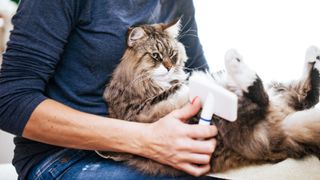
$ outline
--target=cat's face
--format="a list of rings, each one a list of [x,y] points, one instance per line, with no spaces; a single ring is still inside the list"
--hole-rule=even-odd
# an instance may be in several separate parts
[[[137,58],[128,57],[128,63],[131,63],[133,68],[130,70],[133,70],[137,76],[141,76],[143,74],[149,77],[161,86],[168,86],[172,81],[185,79],[185,73],[183,72],[184,64],[187,59],[186,53],[184,47],[177,39],[178,34],[179,30],[179,21],[172,24],[164,24],[144,25],[130,29],[127,42],[128,44],[128,49],[131,53],[130,54]]]

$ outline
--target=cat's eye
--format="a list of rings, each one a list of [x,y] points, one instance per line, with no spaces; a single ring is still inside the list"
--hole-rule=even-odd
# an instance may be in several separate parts
[[[177,54],[173,54],[171,57],[171,61],[175,64],[176,63],[178,58]]]
[[[151,56],[154,60],[159,61],[161,61],[161,58],[159,53],[155,52],[151,54]]]

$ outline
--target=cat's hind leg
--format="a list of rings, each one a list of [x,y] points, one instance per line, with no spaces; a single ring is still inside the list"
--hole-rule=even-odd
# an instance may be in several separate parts
[[[286,138],[284,146],[286,151],[290,157],[296,158],[300,158],[306,155],[311,154],[316,155],[320,160],[320,109],[314,108],[306,110],[297,112],[290,115],[284,119],[281,126],[284,131]]]
[[[306,53],[304,69],[302,77],[300,81],[297,85],[297,92],[301,94],[303,98],[301,98],[299,105],[297,109],[300,110],[307,109],[312,107],[316,105],[319,101],[320,79],[319,73],[320,71],[320,49],[314,46],[312,46],[307,49]]]
[[[285,144],[286,150],[291,157],[298,158],[308,154],[315,154],[320,160],[320,111],[318,108],[308,109],[314,106],[319,102],[319,90],[320,78],[319,74],[320,70],[320,49],[313,46],[307,49],[304,70],[303,75],[299,82],[293,86],[295,90],[299,95],[298,102],[296,106],[296,110],[302,110],[288,116],[282,123],[282,127],[287,137]]]
[[[265,107],[269,105],[269,99],[267,94],[265,91],[262,81],[256,73],[256,72],[250,69],[243,61],[243,59],[241,55],[235,50],[232,49],[228,51],[227,52],[225,56],[225,65],[227,72],[230,77],[234,82],[236,84],[240,87],[243,92],[243,95],[250,99],[251,99],[251,101],[257,104],[261,107]]]

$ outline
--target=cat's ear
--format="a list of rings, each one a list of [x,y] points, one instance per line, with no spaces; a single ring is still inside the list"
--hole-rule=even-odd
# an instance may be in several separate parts
[[[129,47],[133,47],[136,42],[143,37],[144,37],[145,33],[146,32],[142,29],[144,28],[138,27],[133,27],[135,28],[130,28],[128,32],[129,33],[128,37],[127,44]]]
[[[167,24],[163,25],[163,29],[170,35],[175,38],[177,38],[179,34],[181,27],[181,20],[179,19],[177,19]]]

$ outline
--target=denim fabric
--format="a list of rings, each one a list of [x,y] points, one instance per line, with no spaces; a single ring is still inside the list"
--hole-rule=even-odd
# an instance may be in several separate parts
[[[67,179],[88,180],[92,179],[97,180],[138,180],[142,179],[159,180],[189,180],[204,179],[202,180],[211,179],[216,179],[211,177],[198,177],[198,178],[187,175],[173,178],[174,177],[160,176],[154,177],[143,174],[135,170],[131,167],[126,166],[124,163],[118,162],[111,160],[104,159],[100,157],[95,153],[91,151],[73,150],[69,149],[65,149],[60,151],[45,159],[35,166],[28,175],[28,179],[33,180]]]

